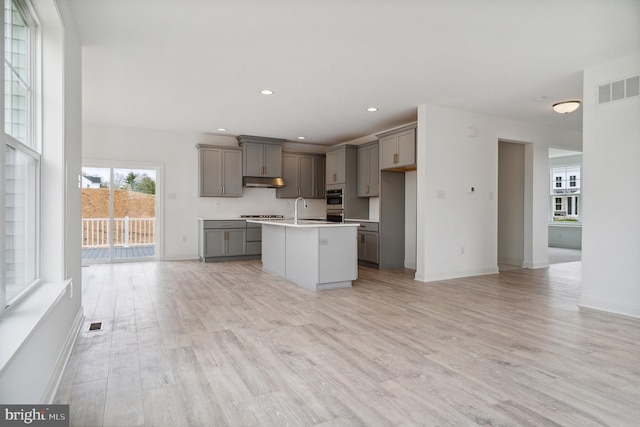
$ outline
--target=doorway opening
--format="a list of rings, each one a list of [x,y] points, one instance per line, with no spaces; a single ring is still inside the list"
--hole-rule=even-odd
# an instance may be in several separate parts
[[[516,268],[523,268],[525,255],[525,147],[523,143],[510,142],[499,140],[498,145],[498,250],[498,266],[500,271],[505,271]]]
[[[550,147],[549,152],[549,210],[548,241],[549,263],[552,264],[581,261],[582,237],[582,181],[581,177],[582,161],[582,152]]]
[[[158,226],[156,188],[159,171],[154,168],[129,168],[84,166],[82,170],[82,264],[105,262],[132,261],[157,259]]]

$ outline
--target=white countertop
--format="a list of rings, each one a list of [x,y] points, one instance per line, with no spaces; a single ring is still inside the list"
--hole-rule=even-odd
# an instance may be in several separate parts
[[[356,227],[360,225],[357,223],[343,223],[324,221],[303,219],[299,219],[295,224],[293,219],[286,218],[288,219],[248,219],[245,221],[252,223],[264,224],[288,227],[304,227],[309,228],[332,227]]]
[[[379,223],[379,220],[373,219],[362,219],[346,218],[345,221],[349,221],[364,222]]]

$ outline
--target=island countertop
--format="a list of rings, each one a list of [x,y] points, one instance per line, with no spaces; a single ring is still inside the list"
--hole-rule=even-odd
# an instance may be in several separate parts
[[[351,287],[354,280],[358,278],[357,243],[358,223],[342,223],[299,219],[297,223],[292,219],[250,219],[248,223],[261,224],[262,234],[262,251],[261,256],[263,270],[283,277],[305,288],[316,291]]]
[[[320,227],[358,227],[359,223],[344,223],[307,219],[298,219],[297,223],[292,219],[247,219],[246,221],[249,223],[264,224],[287,227],[317,228]]]

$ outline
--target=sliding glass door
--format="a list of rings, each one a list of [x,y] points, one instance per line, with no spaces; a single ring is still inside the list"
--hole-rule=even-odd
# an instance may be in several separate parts
[[[82,180],[82,222],[83,246],[82,257],[85,264],[99,262],[151,259],[156,258],[157,219],[156,214],[156,194],[157,170],[108,167],[88,167],[83,167]]]

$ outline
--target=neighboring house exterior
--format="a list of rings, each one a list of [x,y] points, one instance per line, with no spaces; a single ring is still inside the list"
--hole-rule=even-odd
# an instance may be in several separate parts
[[[553,211],[553,220],[565,219],[574,220],[579,220],[581,184],[581,165],[572,165],[570,166],[559,166],[551,168],[551,184],[550,193],[552,197]]]
[[[82,188],[101,188],[102,183],[101,178],[102,177],[90,176],[82,176]]]

